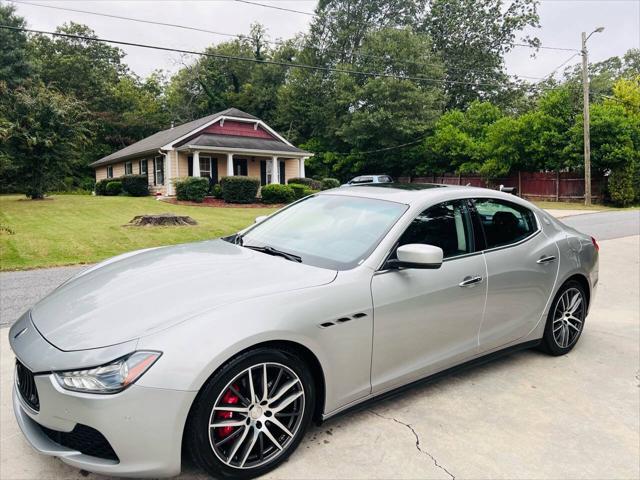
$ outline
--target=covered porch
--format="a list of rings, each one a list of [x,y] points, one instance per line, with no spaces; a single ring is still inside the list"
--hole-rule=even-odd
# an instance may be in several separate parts
[[[224,151],[202,148],[186,148],[176,151],[177,157],[175,177],[179,178],[189,176],[209,178],[212,183],[218,183],[223,176],[248,176],[260,179],[261,185],[274,184],[286,184],[290,178],[305,176],[305,161],[307,156],[296,154],[290,152],[277,154],[263,153],[259,154],[248,151]]]

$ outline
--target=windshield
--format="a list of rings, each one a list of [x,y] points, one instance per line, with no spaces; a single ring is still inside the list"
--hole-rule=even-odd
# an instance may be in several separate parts
[[[242,237],[243,246],[262,247],[266,246],[300,257],[302,263],[338,270],[350,269],[362,262],[375,248],[383,237],[407,209],[407,205],[383,200],[326,194],[309,197],[279,212],[255,226]]]

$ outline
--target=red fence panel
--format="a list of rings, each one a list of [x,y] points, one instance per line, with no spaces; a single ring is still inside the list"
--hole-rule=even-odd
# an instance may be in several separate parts
[[[447,173],[440,175],[413,177],[399,177],[398,181],[402,183],[433,183],[451,185],[467,185],[477,187],[484,187],[497,189],[501,185],[508,187],[515,187],[519,196],[534,200],[567,201],[582,201],[584,197],[584,178],[581,173],[567,172],[516,172],[507,177],[498,178],[487,181],[478,175],[458,175],[454,173]],[[592,178],[592,201],[602,201],[606,181],[605,177]]]

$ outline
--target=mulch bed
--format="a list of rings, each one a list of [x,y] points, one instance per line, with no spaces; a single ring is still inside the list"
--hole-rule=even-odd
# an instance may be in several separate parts
[[[223,200],[212,197],[206,197],[202,203],[187,201],[180,201],[173,197],[171,198],[161,198],[160,200],[164,202],[176,205],[222,208],[278,208],[284,206],[283,204],[265,204],[261,203],[241,204],[237,204],[227,203]]]

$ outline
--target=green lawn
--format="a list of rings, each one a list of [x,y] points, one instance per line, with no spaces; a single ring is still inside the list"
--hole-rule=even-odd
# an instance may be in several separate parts
[[[140,198],[73,195],[54,196],[47,200],[31,201],[22,196],[0,196],[0,270],[11,270],[95,262],[128,251],[149,247],[214,238],[232,233],[252,223],[255,217],[271,213],[272,208],[219,208],[171,205],[151,197]],[[136,215],[166,212],[192,216],[200,225],[188,227],[122,227]]]

